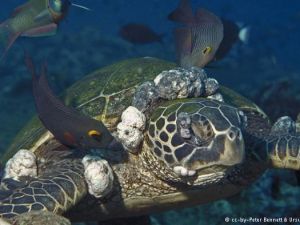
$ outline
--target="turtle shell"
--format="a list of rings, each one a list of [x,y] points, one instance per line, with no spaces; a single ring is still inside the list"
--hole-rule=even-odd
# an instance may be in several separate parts
[[[111,132],[115,129],[118,122],[123,111],[131,104],[133,96],[137,87],[142,83],[146,81],[153,81],[158,74],[164,70],[169,70],[176,67],[176,64],[155,58],[145,57],[143,58],[133,59],[122,61],[98,70],[86,76],[66,90],[62,97],[66,105],[76,108],[84,114],[92,117],[103,122]],[[37,117],[34,117],[18,134],[11,145],[0,159],[0,163],[4,164],[6,161],[20,149],[28,149],[35,150],[35,146],[39,145],[39,141],[47,132]],[[226,103],[242,109],[246,109],[252,111],[265,115],[254,103],[226,87],[221,87],[220,91],[223,96]]]

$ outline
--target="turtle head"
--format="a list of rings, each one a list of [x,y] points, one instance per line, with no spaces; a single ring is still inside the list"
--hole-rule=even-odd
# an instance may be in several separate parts
[[[216,109],[210,109],[212,110],[200,112],[202,111],[191,114],[184,112],[178,113],[177,126],[177,134],[182,141],[183,139],[185,143],[176,155],[183,155],[189,152],[191,152],[188,158],[185,159],[183,166],[191,170],[198,170],[209,166],[216,165],[231,166],[242,162],[244,155],[244,143],[242,133],[239,127],[232,124]]]
[[[241,130],[242,124],[242,120],[237,109],[220,102],[204,99],[189,99],[178,101],[165,107],[160,107],[151,119],[148,133],[149,141],[153,147],[151,148],[155,156],[160,159],[168,166],[172,168],[178,174],[183,176],[194,175],[196,172],[212,166],[232,166],[241,163],[244,158],[245,148]]]

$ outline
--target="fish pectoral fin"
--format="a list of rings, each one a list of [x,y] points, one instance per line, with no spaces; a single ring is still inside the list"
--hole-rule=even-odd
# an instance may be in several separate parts
[[[40,12],[34,19],[35,22],[40,22],[51,23],[53,22],[51,14],[49,10],[48,9],[47,7],[46,9]]]
[[[49,24],[44,26],[33,28],[21,34],[23,35],[20,36],[33,37],[50,36],[55,35],[57,31],[57,24],[53,23]]]

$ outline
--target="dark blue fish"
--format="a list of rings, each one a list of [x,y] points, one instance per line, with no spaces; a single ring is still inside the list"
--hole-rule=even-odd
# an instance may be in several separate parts
[[[146,44],[156,42],[162,42],[162,38],[163,36],[162,34],[158,34],[149,27],[143,24],[130,23],[121,27],[119,31],[119,35],[125,40],[130,42],[134,44]]]
[[[113,139],[110,133],[102,122],[81,114],[74,109],[66,106],[54,95],[49,87],[46,77],[46,66],[43,64],[40,77],[36,75],[36,71],[31,60],[27,56],[26,62],[27,66],[31,72],[33,83],[33,94],[38,115],[43,124],[54,136],[58,141],[67,146],[84,149],[99,148],[105,148]]]

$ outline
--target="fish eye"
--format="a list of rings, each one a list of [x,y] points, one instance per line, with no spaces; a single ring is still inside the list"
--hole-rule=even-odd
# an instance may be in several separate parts
[[[203,54],[205,55],[209,54],[212,50],[212,48],[208,46],[203,50]]]
[[[101,132],[100,132],[96,130],[92,130],[88,131],[88,136],[91,137],[96,140],[99,141],[101,140],[101,136],[102,136]]]
[[[49,6],[53,11],[57,13],[61,13],[65,11],[70,4],[69,0],[49,0]]]

